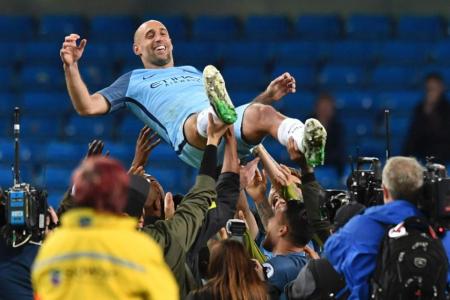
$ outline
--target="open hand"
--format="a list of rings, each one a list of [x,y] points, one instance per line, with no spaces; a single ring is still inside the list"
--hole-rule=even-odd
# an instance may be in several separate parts
[[[134,166],[140,166],[145,167],[148,161],[148,158],[151,152],[161,141],[158,137],[156,132],[153,132],[153,130],[147,126],[144,126],[140,132],[136,143],[135,154],[132,164]]]
[[[266,90],[267,96],[268,97],[276,101],[280,100],[283,97],[289,93],[295,93],[296,91],[296,87],[295,78],[292,76],[287,72],[286,72],[273,80],[269,85]]]
[[[207,130],[207,134],[208,138],[207,145],[212,144],[217,146],[218,145],[221,138],[230,127],[230,125],[225,124],[218,120],[216,121],[211,113],[208,116],[208,121],[209,119]]]
[[[88,157],[100,155],[103,155],[104,143],[102,140],[94,140],[88,144],[88,151],[86,155],[86,159]],[[105,156],[109,156],[109,151],[106,151]]]
[[[257,168],[255,171],[255,175],[246,188],[246,191],[250,197],[252,197],[255,202],[261,201],[265,199],[265,197],[267,189],[267,182],[266,175],[264,169],[261,173]]]
[[[77,39],[78,41],[81,37],[77,34],[73,33],[68,36],[66,36],[64,41],[60,50],[60,56],[64,64],[69,66],[72,65],[78,61],[81,57],[84,51],[87,41],[86,39],[82,39],[79,44],[78,46],[77,43]]]

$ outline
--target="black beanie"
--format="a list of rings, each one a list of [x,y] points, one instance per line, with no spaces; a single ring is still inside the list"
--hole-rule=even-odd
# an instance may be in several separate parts
[[[130,216],[138,218],[141,217],[145,203],[150,191],[150,185],[148,181],[144,178],[140,176],[136,175],[129,175],[130,179],[129,183],[128,198],[127,204],[124,212]]]

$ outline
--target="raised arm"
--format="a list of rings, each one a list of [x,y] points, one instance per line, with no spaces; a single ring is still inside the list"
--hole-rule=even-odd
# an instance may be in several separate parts
[[[91,95],[87,87],[81,77],[78,67],[78,61],[81,57],[84,51],[87,41],[86,39],[82,39],[77,46],[77,40],[81,38],[79,35],[74,33],[66,36],[61,49],[60,54],[63,64],[67,88],[73,105],[79,115],[93,115],[104,114],[109,111],[109,102],[101,95],[96,93],[96,94]]]

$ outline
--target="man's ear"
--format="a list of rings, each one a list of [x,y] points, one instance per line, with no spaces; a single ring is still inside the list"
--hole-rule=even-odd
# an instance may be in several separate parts
[[[135,55],[139,56],[141,55],[140,48],[138,45],[134,44],[133,45],[133,50],[135,54]]]
[[[286,236],[288,233],[288,226],[286,225],[281,225],[278,231],[279,235],[282,237]]]
[[[392,200],[389,190],[383,185],[382,184],[383,193],[384,203],[388,203],[392,201]]]

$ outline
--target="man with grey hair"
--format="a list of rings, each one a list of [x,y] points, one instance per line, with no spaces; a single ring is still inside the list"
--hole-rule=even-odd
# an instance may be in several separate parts
[[[415,158],[403,157],[399,156],[390,158],[383,169],[382,182],[384,201],[384,205],[373,206],[351,219],[345,226],[329,237],[325,245],[324,254],[337,272],[345,277],[347,288],[350,294],[349,299],[369,299],[369,293],[370,279],[376,267],[376,258],[386,229],[390,226],[401,222],[409,217],[422,215],[416,206],[418,198],[421,194],[423,183],[423,168]]]

